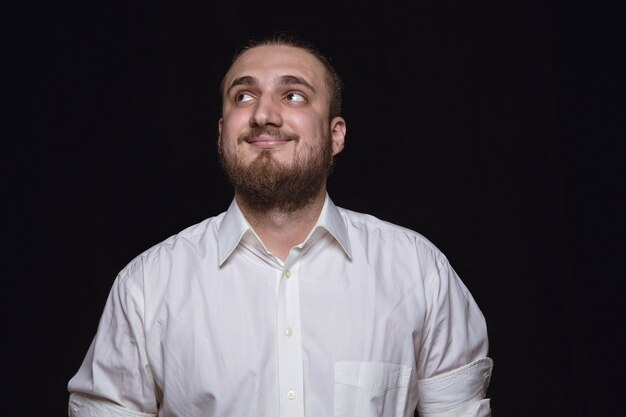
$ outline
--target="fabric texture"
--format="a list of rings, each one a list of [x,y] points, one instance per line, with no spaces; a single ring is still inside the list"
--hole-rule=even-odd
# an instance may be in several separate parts
[[[328,196],[317,223],[303,242],[293,248],[284,262],[268,252],[234,201],[226,212],[189,228],[142,253],[122,270],[114,282],[95,336],[82,365],[67,387],[72,394],[68,413],[73,417],[156,415],[163,417],[302,416],[412,416],[416,407],[423,416],[489,416],[489,401],[484,399],[491,369],[484,316],[444,255],[432,243],[418,233],[367,215],[336,207]]]

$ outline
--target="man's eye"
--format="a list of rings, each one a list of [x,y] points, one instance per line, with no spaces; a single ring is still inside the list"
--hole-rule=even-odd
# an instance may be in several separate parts
[[[236,95],[235,100],[237,102],[247,102],[253,99],[253,96],[245,92],[241,92]]]
[[[291,92],[286,95],[286,100],[292,102],[306,102],[306,98],[301,93],[295,92]]]

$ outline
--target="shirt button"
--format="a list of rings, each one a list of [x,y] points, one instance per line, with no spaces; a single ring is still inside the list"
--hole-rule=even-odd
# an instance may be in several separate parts
[[[285,333],[288,337],[291,337],[293,334],[293,330],[290,328],[286,328]]]
[[[296,395],[294,391],[293,390],[289,390],[287,393],[287,397],[290,401],[291,400],[295,399]]]
[[[291,274],[290,270],[286,270],[285,273],[284,272],[286,278],[290,278]]]

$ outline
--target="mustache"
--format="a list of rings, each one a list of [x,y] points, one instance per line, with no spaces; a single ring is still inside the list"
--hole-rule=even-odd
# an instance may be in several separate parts
[[[238,137],[238,143],[245,141],[249,141],[256,137],[260,136],[265,135],[275,138],[279,140],[298,140],[301,138],[297,134],[289,132],[285,132],[279,128],[272,126],[255,126],[250,128],[247,132],[245,132]]]

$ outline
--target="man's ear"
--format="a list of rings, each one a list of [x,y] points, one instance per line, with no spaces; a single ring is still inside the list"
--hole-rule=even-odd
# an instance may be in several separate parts
[[[223,122],[223,118],[220,118],[218,121],[218,130],[217,143],[218,149],[221,145],[221,138]]]
[[[345,120],[341,117],[337,116],[331,120],[330,126],[333,152],[333,156],[338,154],[343,150],[345,142],[346,128],[346,124]]]

